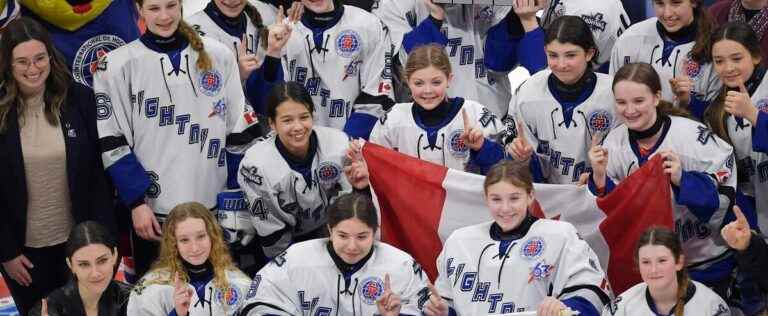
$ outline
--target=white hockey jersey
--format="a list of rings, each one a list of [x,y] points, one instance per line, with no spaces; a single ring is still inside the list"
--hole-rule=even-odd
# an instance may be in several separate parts
[[[755,151],[753,148],[753,130],[754,126],[746,119],[738,120],[733,115],[729,115],[726,122],[727,126],[728,134],[732,142],[740,176],[743,175],[748,176],[748,179],[738,179],[739,183],[739,189],[745,194],[755,198],[758,223],[761,232],[768,232],[768,153]],[[752,103],[762,111],[768,111],[768,76],[764,76],[762,81],[751,96]]]
[[[238,174],[238,181],[249,202],[252,222],[258,234],[263,237],[274,235],[277,240],[273,245],[263,245],[265,253],[268,257],[273,257],[286,249],[295,236],[300,236],[326,225],[326,207],[339,195],[346,192],[351,192],[352,188],[343,173],[343,162],[349,142],[347,135],[338,130],[320,126],[314,126],[313,131],[318,141],[317,150],[312,165],[312,183],[307,183],[301,173],[294,171],[278,151],[276,143],[277,136],[273,135],[249,148],[241,163]]]
[[[492,221],[455,230],[446,240],[442,251],[437,260],[438,277],[435,283],[437,290],[458,315],[483,315],[535,311],[546,296],[552,296],[562,300],[578,296],[587,300],[599,311],[608,300],[608,295],[604,292],[607,282],[597,256],[587,243],[578,236],[575,228],[569,223],[544,219],[539,219],[533,223],[525,236],[511,243],[503,254],[500,241],[492,239],[490,233]],[[588,286],[579,290],[573,287]]]
[[[384,292],[384,279],[386,274],[390,276],[392,291],[401,297],[401,315],[421,315],[421,309],[428,298],[427,277],[420,267],[409,254],[382,242],[374,242],[371,256],[364,265],[350,276],[348,284],[344,275],[335,264],[327,247],[329,239],[321,238],[294,244],[283,254],[275,258],[256,275],[247,298],[246,315],[378,315],[376,303]]]
[[[619,296],[615,298],[611,304],[603,309],[603,316],[639,316],[656,315],[651,308],[653,302],[649,302],[649,296],[647,284],[640,283],[627,290]],[[693,316],[730,316],[731,312],[728,306],[721,297],[699,282],[691,281],[693,290],[692,296],[686,298],[684,308],[684,315]]]
[[[543,19],[542,23],[545,27],[560,16],[576,16],[582,18],[591,29],[599,52],[597,63],[603,64],[609,61],[612,49],[618,37],[630,26],[631,22],[620,0],[604,0],[600,1],[584,0],[551,0],[548,7],[544,11],[542,15]]]
[[[711,175],[714,185],[731,187],[735,192],[736,186],[735,167],[732,147],[701,123],[682,117],[670,116],[671,123],[669,128],[663,130],[660,142],[648,158],[649,160],[660,151],[666,149],[672,149],[680,158],[682,171],[696,171]],[[699,269],[707,268],[702,263],[714,263],[716,258],[724,257],[728,250],[721,238],[719,233],[729,201],[721,196],[719,209],[713,214],[708,222],[701,221],[684,205],[676,204],[674,193],[671,201],[674,210],[675,230],[682,243],[687,265]],[[609,133],[602,146],[608,150],[607,176],[617,183],[639,168],[639,159],[630,142],[627,125],[621,125]]]
[[[580,175],[591,170],[588,153],[592,137],[596,133],[604,136],[620,123],[613,108],[615,102],[612,90],[612,76],[596,73],[597,81],[592,94],[572,110],[572,118],[570,124],[566,124],[563,108],[550,91],[548,80],[552,72],[547,69],[537,73],[522,84],[513,98],[509,107],[510,113],[505,122],[514,125],[523,123],[527,127],[526,136],[538,159],[542,174],[551,184],[568,184],[578,182]],[[510,130],[515,130],[515,126],[510,126]]]
[[[238,315],[246,302],[246,297],[252,280],[239,270],[231,270],[226,272],[229,289],[222,290],[215,287],[213,280],[205,284],[204,297],[198,297],[198,290],[192,284],[186,284],[189,288],[194,290],[189,309],[188,316],[201,316],[220,315],[233,316]],[[134,287],[130,295],[127,308],[127,315],[169,315],[175,309],[173,276],[167,271],[159,271],[155,270],[147,273]]]
[[[649,63],[656,70],[660,77],[662,88],[662,100],[674,101],[674,95],[668,80],[685,74],[695,82],[692,95],[701,100],[711,100],[716,96],[721,84],[712,67],[705,67],[689,58],[689,54],[695,43],[694,41],[676,46],[670,53],[667,60],[663,60],[664,41],[657,28],[657,17],[652,17],[631,26],[619,37],[611,53],[609,74],[614,74],[625,64],[637,62]]]
[[[343,15],[337,24],[323,32],[323,45],[316,47],[311,29],[302,23],[295,23],[291,36],[283,50],[283,68],[287,81],[296,81],[305,86],[311,95],[315,105],[315,124],[335,128],[342,130],[353,109],[359,113],[371,115],[377,118],[384,113],[380,104],[355,104],[357,97],[363,92],[372,96],[391,95],[392,89],[390,66],[391,56],[388,33],[376,17],[370,13],[356,7],[345,5]]]
[[[225,151],[227,135],[242,131],[252,122],[250,114],[244,112],[245,101],[234,56],[227,48],[215,40],[203,38],[204,47],[211,59],[212,69],[202,72],[195,66],[198,55],[189,45],[180,52],[180,69],[175,70],[168,55],[151,50],[139,39],[111,52],[101,61],[94,80],[99,138],[106,147],[102,157],[105,167],[111,176],[123,201],[128,204],[145,196],[149,207],[162,219],[175,205],[195,200],[212,209],[216,204],[216,195],[224,189],[227,173]],[[143,189],[146,182],[150,182],[148,190]]]
[[[233,34],[228,33],[224,28],[217,23],[216,19],[212,18],[206,11],[201,10],[186,18],[185,21],[197,31],[201,35],[217,40],[229,48],[233,54],[237,55],[237,47],[242,43],[242,38]],[[247,42],[245,46],[247,52],[251,54],[255,54],[260,62],[264,60],[266,52],[262,45],[268,40],[261,37],[260,31],[252,22],[250,18],[246,16],[246,28]],[[262,26],[264,29],[275,22],[275,16],[274,12],[275,8],[270,5],[257,0],[249,1],[257,10],[262,18]]]
[[[463,104],[451,113],[450,120],[440,128],[428,129],[414,116],[413,107],[418,105],[411,103],[403,103],[397,104],[385,115],[376,124],[370,138],[371,142],[396,150],[402,153],[454,169],[465,170],[470,157],[470,148],[461,140],[461,135],[464,131],[464,124],[461,109],[465,109],[474,126],[482,129],[485,136],[495,139],[497,135],[503,132],[504,128],[495,114],[479,103],[469,100],[463,100]],[[430,136],[433,132],[435,144],[431,144]]]
[[[507,72],[496,72],[485,69],[484,56],[490,52],[484,52],[484,44],[489,29],[503,20],[511,10],[511,6],[471,5],[444,5],[445,17],[441,30],[447,38],[446,52],[449,58],[454,77],[448,91],[449,96],[475,100],[485,105],[498,116],[504,116],[511,94],[511,89]],[[407,54],[402,45],[405,34],[412,31],[417,25],[429,17],[429,8],[423,0],[380,0],[378,8],[373,11],[389,29],[394,51],[398,56],[402,65],[406,64]]]

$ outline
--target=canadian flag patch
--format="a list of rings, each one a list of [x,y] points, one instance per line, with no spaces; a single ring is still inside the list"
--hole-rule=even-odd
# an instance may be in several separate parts
[[[255,112],[253,111],[248,111],[244,113],[244,118],[247,123],[247,124],[252,125],[250,124],[258,123],[258,118]]]

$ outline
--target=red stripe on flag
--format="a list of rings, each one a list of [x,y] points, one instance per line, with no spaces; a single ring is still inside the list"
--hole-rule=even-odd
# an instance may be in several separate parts
[[[605,197],[597,198],[597,205],[606,213],[606,218],[600,223],[599,228],[610,249],[609,261],[607,273],[615,294],[622,293],[634,285],[642,281],[636,267],[635,256],[635,248],[640,235],[648,228],[654,226],[663,226],[672,229],[673,219],[669,177],[663,173],[663,160],[660,155],[656,155],[648,163],[625,179],[610,193]]]
[[[435,260],[442,248],[442,243],[439,238],[438,231],[446,194],[442,184],[447,172],[447,168],[411,157],[372,143],[366,143],[362,151],[368,167],[371,186],[378,192],[387,192],[377,196],[381,214],[381,235],[383,241],[409,253],[423,266],[424,270],[432,280],[437,274]]]

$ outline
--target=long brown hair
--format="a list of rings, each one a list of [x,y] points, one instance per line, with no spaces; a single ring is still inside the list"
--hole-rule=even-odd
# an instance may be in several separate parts
[[[741,22],[730,22],[718,27],[711,36],[708,48],[711,55],[715,43],[725,40],[730,40],[740,44],[748,51],[753,59],[759,59],[762,61],[761,56],[762,56],[758,38],[750,26]],[[717,136],[732,144],[732,141],[727,130],[727,120],[730,114],[725,111],[725,99],[727,92],[727,88],[724,83],[721,91],[715,99],[707,108],[704,113],[704,121]]]
[[[179,253],[175,232],[178,224],[189,218],[201,219],[205,224],[206,232],[212,243],[208,260],[213,265],[214,279],[214,286],[218,289],[224,291],[228,289],[229,285],[226,275],[226,271],[238,271],[232,262],[227,246],[224,242],[223,235],[221,228],[209,210],[201,204],[196,202],[187,202],[174,207],[169,214],[163,226],[163,236],[157,261],[152,266],[152,271],[159,271],[168,272],[169,280],[157,280],[153,283],[173,284],[173,275],[179,273],[179,279],[189,283],[189,278],[183,266],[183,259]]]
[[[47,122],[54,126],[58,126],[62,107],[63,108],[71,81],[71,76],[64,60],[54,47],[49,33],[37,22],[29,18],[22,17],[9,23],[3,31],[0,41],[0,134],[6,131],[10,112],[16,110],[18,117],[23,117],[26,107],[17,82],[13,74],[13,49],[19,44],[33,40],[43,43],[49,56],[50,71],[45,83],[45,89],[43,99],[45,103],[44,114]]]
[[[650,64],[644,63],[629,63],[621,67],[614,76],[612,87],[615,94],[615,86],[622,81],[629,81],[642,84],[648,87],[653,94],[660,95],[661,91],[661,81],[659,76],[655,69]],[[656,112],[668,115],[684,117],[688,118],[692,118],[689,112],[681,108],[675,107],[668,101],[664,100],[660,100]]]
[[[665,227],[651,227],[642,233],[637,243],[635,251],[635,259],[639,266],[639,249],[644,246],[649,245],[653,245],[664,246],[670,250],[677,264],[683,259],[682,245],[675,232]],[[676,307],[674,311],[674,316],[683,316],[685,304],[684,299],[690,280],[685,267],[676,272],[678,288],[677,291]]]
[[[714,19],[709,13],[702,0],[690,0],[692,5],[695,4],[693,8],[693,15],[697,24],[697,33],[695,39],[695,43],[690,52],[690,58],[695,61],[701,64],[711,61],[711,52],[708,48],[708,45],[712,31],[716,24]]]
[[[198,53],[196,65],[199,70],[204,71],[210,70],[212,67],[212,62],[209,55],[205,50],[202,39],[198,33],[181,18],[180,19],[177,31],[178,33],[185,37],[194,51]],[[135,0],[139,7],[142,7],[144,0]],[[181,11],[181,0],[178,0],[180,9]]]

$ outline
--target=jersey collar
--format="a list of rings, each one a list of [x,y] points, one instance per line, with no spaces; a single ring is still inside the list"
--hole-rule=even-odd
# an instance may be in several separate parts
[[[657,311],[657,308],[648,288],[646,286],[645,296],[647,304],[653,313],[658,316],[669,316],[674,315],[674,311],[677,306],[677,304],[672,307],[670,314],[665,314],[662,312]],[[687,287],[686,292],[682,299],[683,306],[692,299],[696,291],[696,286],[690,280]]]

